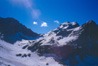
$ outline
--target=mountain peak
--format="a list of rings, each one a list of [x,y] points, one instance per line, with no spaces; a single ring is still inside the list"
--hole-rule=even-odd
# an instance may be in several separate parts
[[[33,39],[40,36],[38,35],[40,34],[38,34],[34,32],[30,29],[20,23],[19,22],[19,21],[13,18],[0,18],[0,33],[3,34],[4,34],[4,36],[3,40],[8,41],[6,42],[13,43],[17,41],[17,40],[28,39],[28,40]]]
[[[88,21],[88,22],[82,25],[84,27],[91,26],[95,27],[93,26],[97,26],[96,25],[95,21],[91,20]]]
[[[91,20],[90,20],[86,23],[91,24],[96,24],[95,21]]]
[[[64,22],[66,23],[62,23],[59,28],[65,29],[69,29],[74,28],[79,26],[80,25],[76,22]]]

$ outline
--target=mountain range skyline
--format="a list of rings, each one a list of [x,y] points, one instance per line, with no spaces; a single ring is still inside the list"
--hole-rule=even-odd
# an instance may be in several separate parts
[[[77,23],[79,26],[82,26],[84,24],[88,23],[89,21],[92,21],[95,22],[97,24],[97,22],[94,21],[94,20],[89,20],[85,22],[83,24],[79,24],[78,22],[70,22],[70,21],[66,21],[66,22],[59,23],[57,20],[55,22],[58,23],[58,26],[53,29],[51,29],[50,31],[48,31],[46,33],[40,33],[33,30],[31,28],[29,28],[20,22],[20,21],[12,17],[6,17],[6,18],[0,17],[1,20],[1,26],[4,26],[2,25],[2,20],[5,20],[5,22],[8,22],[10,24],[11,22],[14,23],[15,22],[15,23],[19,23],[28,29],[29,29],[35,33],[37,33],[37,34],[42,35],[42,34],[45,34],[53,30],[60,26],[61,24],[63,24],[63,23]],[[44,22],[42,24],[40,24],[40,27],[48,27],[48,26],[46,22]],[[34,21],[33,23],[34,25],[37,25],[38,23]],[[12,21],[10,22],[10,21]],[[9,25],[8,26],[9,26]]]
[[[55,66],[53,65],[60,66],[98,66],[98,30],[98,24],[92,20],[88,21],[89,22],[82,24],[84,25],[80,25],[76,22],[67,22],[63,23],[53,30],[47,33],[43,34],[38,34],[34,32],[25,26],[20,23],[19,22],[19,21],[13,18],[0,18],[0,65],[5,66],[41,66]],[[14,59],[9,59],[12,58]],[[27,62],[24,62],[25,61]]]
[[[98,1],[96,0],[74,0],[76,1],[70,0],[46,0],[48,1],[44,0],[40,1],[36,0],[0,0],[0,8],[1,8],[0,12],[0,16],[5,18],[8,17],[12,17],[18,20],[24,25],[29,28],[35,32],[40,33],[48,33],[46,32],[50,31],[60,25],[60,23],[67,22],[67,21],[72,22],[77,22],[81,25],[89,20],[94,20],[97,24],[98,22],[98,18],[97,20],[98,12],[97,14],[98,10]]]

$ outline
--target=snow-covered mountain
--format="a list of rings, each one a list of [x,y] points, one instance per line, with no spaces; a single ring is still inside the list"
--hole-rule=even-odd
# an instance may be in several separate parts
[[[56,59],[57,59],[57,56],[59,61],[62,61],[63,64],[68,64],[70,66],[81,66],[79,65],[86,66],[94,66],[98,65],[98,51],[97,53],[98,49],[98,25],[93,21],[91,20],[81,26],[79,26],[79,24],[75,22],[66,22],[62,24],[57,28],[52,31],[48,32],[49,33],[42,35],[44,36],[36,40],[29,42],[32,44],[30,45],[26,45],[22,48],[26,48],[32,51],[33,52],[35,51],[39,53],[39,55],[48,55],[48,54],[53,57],[54,57],[54,54]]]
[[[1,35],[0,46],[0,66],[98,66],[98,33],[98,25],[93,21],[91,20],[86,23],[80,26],[77,22],[66,22],[61,24],[60,26],[53,30],[49,32],[34,40],[25,40],[25,39],[21,41],[15,40],[17,41],[13,44],[10,44],[4,41],[2,33],[0,35]],[[28,34],[31,38],[31,34],[30,36],[28,33],[24,35],[28,36]],[[11,38],[11,36],[7,36],[7,37]],[[21,32],[21,30],[19,32],[23,33],[25,32]],[[1,30],[3,28],[1,27],[0,27]],[[5,30],[3,26],[4,32]],[[12,31],[11,34],[9,35],[12,35]],[[4,36],[5,38],[6,36],[6,35]],[[13,37],[14,39],[15,37],[15,36]],[[22,28],[17,28],[20,29]],[[7,30],[9,31],[8,28]],[[38,34],[37,35],[38,37]]]
[[[0,38],[10,43],[15,43],[15,42],[20,40],[21,41],[23,39],[28,40],[32,40],[39,37],[39,34],[36,33],[32,31],[20,23],[18,23],[20,22],[13,18],[0,18]]]
[[[42,44],[40,45],[51,45],[62,46],[67,44],[67,42],[77,39],[79,34],[72,35],[73,33],[74,32],[75,32],[81,29],[81,27],[79,27],[79,25],[75,22],[69,23],[71,22],[66,22],[62,24],[57,28],[52,31],[48,32],[49,33],[42,35],[44,36],[40,38],[35,41],[35,43],[38,42]]]

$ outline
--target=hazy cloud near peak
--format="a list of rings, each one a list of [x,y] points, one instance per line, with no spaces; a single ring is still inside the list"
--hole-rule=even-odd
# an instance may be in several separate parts
[[[53,21],[58,24],[61,23],[57,20]]]
[[[41,11],[35,7],[35,2],[34,4],[33,0],[9,0],[10,3],[17,6],[23,6],[28,10],[31,12],[31,16],[35,19],[39,19],[40,15],[41,15]]]

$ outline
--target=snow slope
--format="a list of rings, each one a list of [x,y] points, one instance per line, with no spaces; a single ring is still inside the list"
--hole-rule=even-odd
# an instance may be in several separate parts
[[[48,66],[46,65],[51,66],[64,66],[62,65],[57,62],[51,57],[38,56],[36,52],[30,52],[29,50],[23,49],[16,45],[12,45],[1,40],[0,41],[0,66]],[[21,55],[27,54],[31,54],[30,58],[29,56],[24,57],[20,56],[15,56],[18,54],[23,54]]]

